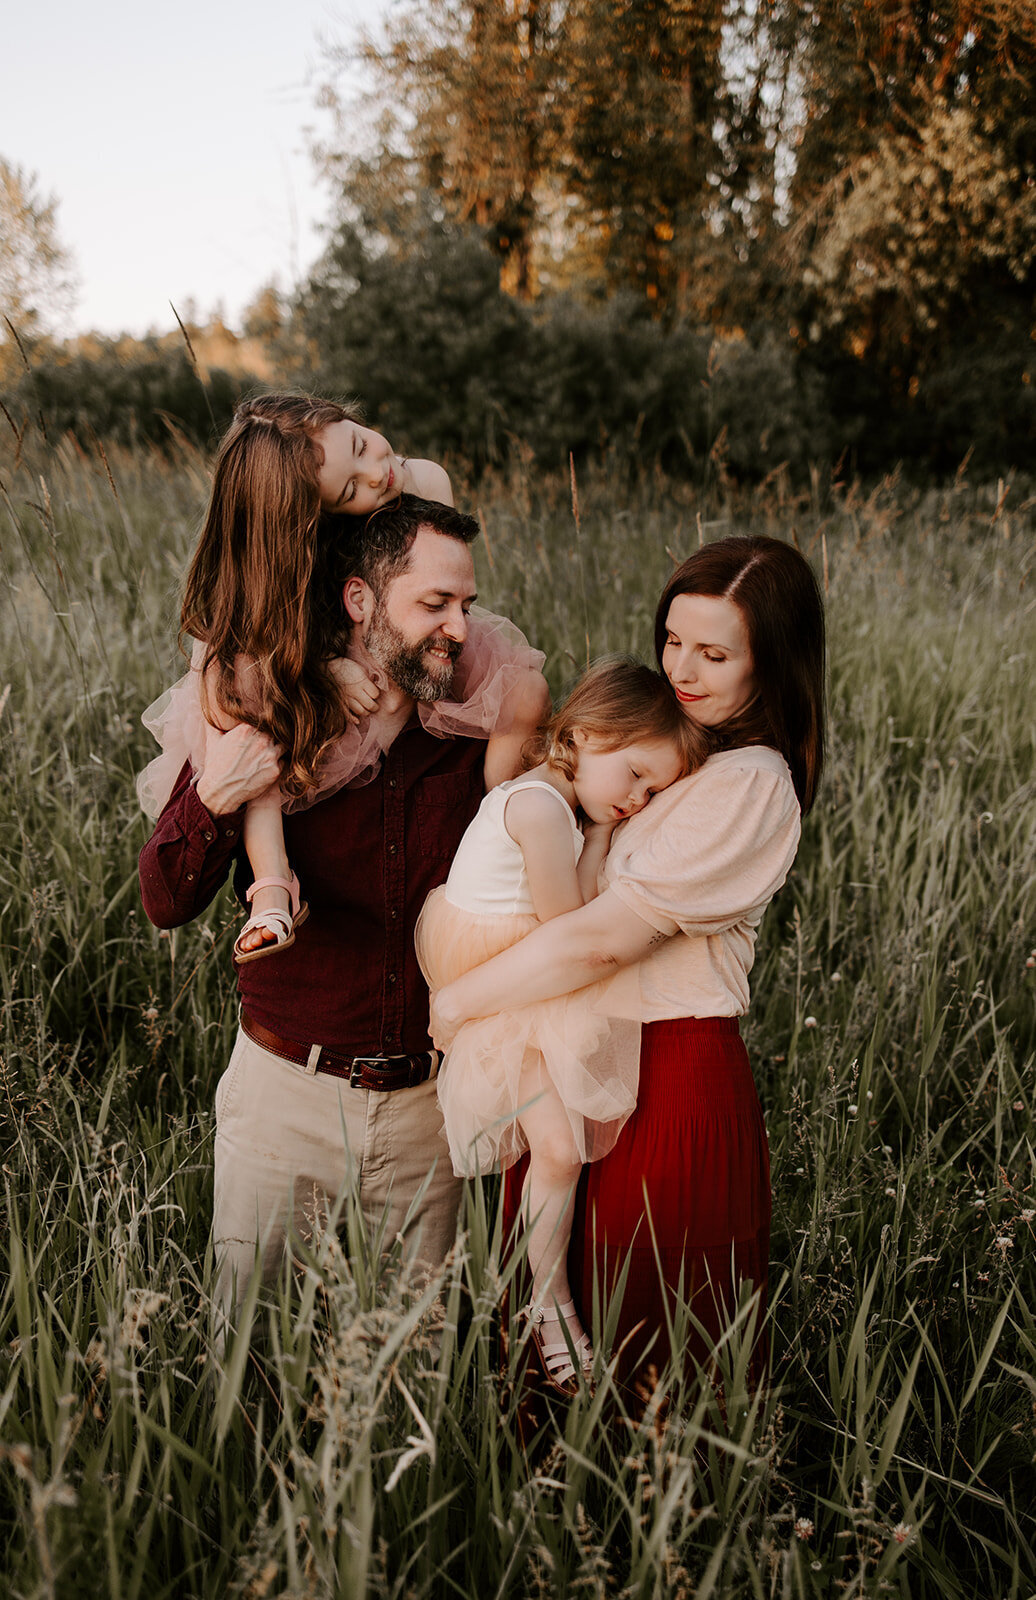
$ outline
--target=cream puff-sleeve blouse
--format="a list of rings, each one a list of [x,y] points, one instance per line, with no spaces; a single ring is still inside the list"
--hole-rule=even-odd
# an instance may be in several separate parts
[[[744,1014],[749,1002],[748,976],[754,960],[756,931],[769,901],[784,882],[794,859],[800,834],[800,812],[789,769],[781,755],[768,747],[750,746],[715,754],[696,772],[656,795],[646,809],[620,827],[604,864],[602,884],[666,938],[645,959],[609,980],[605,1010],[646,1021],[680,1017],[730,1016]]]

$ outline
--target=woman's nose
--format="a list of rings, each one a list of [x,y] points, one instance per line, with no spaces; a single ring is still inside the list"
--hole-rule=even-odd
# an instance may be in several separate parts
[[[694,683],[697,677],[696,658],[694,652],[690,650],[680,652],[673,666],[672,677],[674,681],[681,683]]]

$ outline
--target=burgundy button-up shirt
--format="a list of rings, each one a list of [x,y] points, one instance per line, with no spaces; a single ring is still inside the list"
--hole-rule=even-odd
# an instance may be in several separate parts
[[[427,989],[414,952],[414,928],[427,893],[445,880],[454,853],[483,796],[484,740],[436,737],[426,732],[415,715],[388,749],[378,776],[367,785],[342,791],[283,818],[288,852],[310,912],[290,949],[239,966],[238,985],[243,1008],[250,1017],[282,1037],[305,1045],[318,1044],[352,1055],[413,1053],[429,1048]],[[242,812],[213,819],[201,803],[186,766],[140,857],[140,884],[145,913],[159,927],[176,927],[192,919],[211,901],[234,864],[236,890],[241,900],[251,875],[241,842]]]

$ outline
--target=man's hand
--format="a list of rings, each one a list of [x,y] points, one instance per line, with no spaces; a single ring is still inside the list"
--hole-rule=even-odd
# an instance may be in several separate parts
[[[278,780],[280,749],[268,735],[242,722],[225,733],[209,725],[206,734],[205,767],[197,785],[198,798],[213,817],[230,814],[269,789]]]

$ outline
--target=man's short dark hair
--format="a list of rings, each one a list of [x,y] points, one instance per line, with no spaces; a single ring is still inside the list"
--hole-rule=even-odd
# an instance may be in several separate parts
[[[388,584],[408,569],[413,543],[420,528],[428,527],[437,534],[471,544],[479,534],[479,524],[475,518],[439,502],[430,501],[404,493],[398,500],[374,512],[364,523],[355,543],[354,573],[365,581],[380,600]]]

